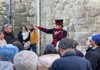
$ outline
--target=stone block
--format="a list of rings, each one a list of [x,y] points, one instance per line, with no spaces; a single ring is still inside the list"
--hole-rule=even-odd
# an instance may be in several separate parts
[[[70,0],[63,0],[63,3],[69,4],[70,2]]]
[[[74,23],[75,32],[80,32],[81,30],[81,25],[80,24],[76,25]]]
[[[74,14],[75,18],[74,16],[75,19],[86,18],[86,16],[87,16],[85,12],[80,11],[75,13]]]
[[[1,3],[3,7],[7,7],[8,6],[7,2],[1,2]]]
[[[86,26],[88,24],[89,26],[90,24],[90,26],[95,24],[96,20],[97,19],[89,17],[85,19],[87,20]]]
[[[91,11],[95,10],[95,7],[91,4],[86,4],[85,6],[84,4],[84,9],[87,11]]]
[[[76,0],[75,5],[81,6],[79,5],[87,4],[87,1],[89,0]]]
[[[68,32],[75,32],[75,25],[73,24],[69,24],[71,25],[67,26],[68,28]]]
[[[89,25],[76,24],[74,24],[74,32],[87,32],[89,28]],[[73,28],[71,24],[72,30]],[[69,28],[70,28],[70,27],[69,26]]]
[[[0,7],[0,11],[3,11],[3,7]]]
[[[93,21],[91,18],[82,18],[80,19],[76,19],[76,22],[74,23],[79,24],[85,24],[83,25],[87,24],[91,24],[90,25],[95,23],[95,19],[93,17]]]
[[[76,23],[74,24],[85,24],[89,21],[85,18],[81,18],[83,19],[76,19]]]
[[[87,32],[69,32],[70,38],[72,38],[76,40],[81,40],[85,41],[88,37],[89,33]],[[81,43],[80,45],[82,45]]]
[[[96,18],[96,24],[100,24],[100,16]]]
[[[2,15],[2,11],[0,11],[0,15]]]
[[[8,12],[7,11],[3,11],[2,15],[3,14],[4,15],[8,15]]]
[[[99,32],[100,34],[100,24],[98,25],[99,24],[95,24],[89,27],[90,31],[90,32],[94,33],[98,33]]]
[[[68,8],[70,8],[70,9],[74,7],[74,3],[72,2],[71,1],[69,5],[68,3]]]
[[[70,21],[70,19],[64,19],[64,25],[69,25]]]
[[[89,25],[82,25],[80,31],[81,32],[89,32]]]
[[[88,16],[91,17],[95,17],[100,15],[100,8],[96,8],[98,9],[94,9],[93,11],[88,12]]]

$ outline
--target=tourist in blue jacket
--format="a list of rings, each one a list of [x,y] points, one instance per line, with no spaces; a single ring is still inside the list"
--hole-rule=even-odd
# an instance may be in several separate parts
[[[64,39],[61,39],[58,46],[59,50],[59,52],[60,56],[62,57],[54,61],[51,67],[51,70],[92,70],[91,66],[89,62],[89,61],[82,57],[77,56],[73,48],[74,46],[73,45],[73,41],[70,39],[62,38]]]

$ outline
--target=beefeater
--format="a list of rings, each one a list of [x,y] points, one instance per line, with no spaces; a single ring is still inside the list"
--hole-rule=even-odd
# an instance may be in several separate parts
[[[55,20],[56,28],[49,29],[39,26],[34,26],[36,27],[40,30],[48,34],[52,34],[53,38],[52,44],[54,44],[55,48],[57,43],[57,42],[63,38],[66,38],[67,34],[67,31],[63,29],[63,19],[57,19]]]

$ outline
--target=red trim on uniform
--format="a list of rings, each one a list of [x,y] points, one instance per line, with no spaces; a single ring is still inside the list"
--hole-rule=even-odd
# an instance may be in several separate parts
[[[58,22],[54,24],[58,25],[62,25],[64,23],[60,22]]]

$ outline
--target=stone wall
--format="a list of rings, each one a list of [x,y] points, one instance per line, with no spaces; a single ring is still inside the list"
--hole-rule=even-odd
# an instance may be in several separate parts
[[[6,2],[8,1],[6,0],[0,0],[0,25],[3,25],[4,22],[6,22],[7,15],[7,11],[8,5]]]
[[[42,26],[52,28],[54,25],[54,20],[57,19],[64,19],[64,24],[67,28],[65,29],[68,31],[68,35],[67,37],[73,38],[79,42],[79,44],[78,49],[79,49],[84,52],[85,52],[86,46],[85,48],[86,39],[91,35],[95,33],[99,33],[100,31],[100,6],[99,2],[100,4],[100,0],[48,0],[50,1],[45,0],[41,0],[42,9],[41,10],[41,14]],[[47,40],[47,38],[50,36],[45,36]],[[51,39],[50,41],[47,42],[50,43]]]
[[[54,20],[57,19],[64,19],[64,26],[66,26],[65,28],[68,32],[68,36],[66,37],[73,38],[79,42],[79,44],[78,49],[82,50],[84,53],[85,47],[86,49],[85,44],[87,37],[95,33],[99,33],[100,31],[100,0],[40,0],[41,2],[41,8],[40,6],[41,14],[40,12],[41,20],[40,25],[46,28],[51,28],[55,27]],[[29,26],[29,24],[37,23],[36,20],[37,20],[36,9],[37,9],[36,4],[36,0],[12,0],[12,24],[13,24],[16,35],[17,35],[19,28],[20,30],[20,25],[25,24],[27,26]],[[2,24],[6,21],[7,15],[8,5],[7,0],[0,0],[0,25],[4,25]],[[41,43],[41,47],[43,48],[46,44],[51,43],[52,39],[52,35],[44,34],[46,33],[41,32],[41,37],[40,35]]]
[[[35,11],[36,7],[35,6],[37,5],[35,4],[35,0],[12,0],[12,7],[11,8],[12,8],[12,23],[13,23],[14,27],[16,27],[14,28],[15,29],[15,32],[17,34],[18,30],[16,30],[16,29],[21,29],[19,28],[19,25],[21,26],[21,25],[26,25],[28,28],[30,24],[36,23],[36,11]],[[15,28],[17,28],[15,29]]]
[[[21,25],[26,25],[28,28],[30,24],[36,23],[36,10],[35,12],[36,8],[36,4],[35,0],[11,0],[11,23],[12,23],[15,35],[16,37],[18,32],[20,29]],[[5,23],[7,23],[8,18],[7,20],[8,16],[8,7],[9,3],[8,5],[8,0],[0,0],[0,4],[1,2],[0,7],[0,22],[1,20],[0,24],[3,25]]]

